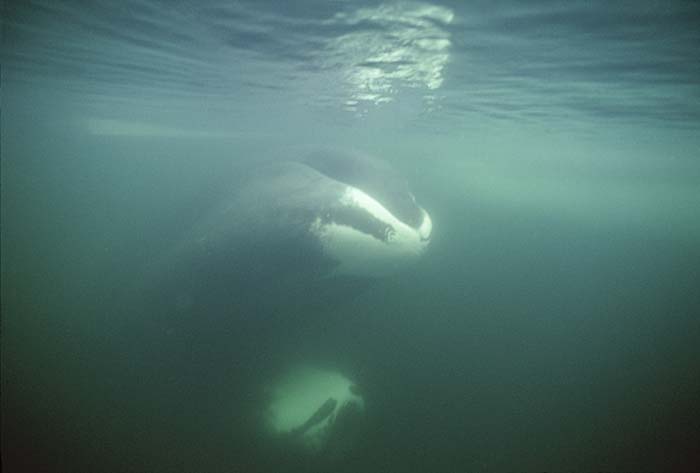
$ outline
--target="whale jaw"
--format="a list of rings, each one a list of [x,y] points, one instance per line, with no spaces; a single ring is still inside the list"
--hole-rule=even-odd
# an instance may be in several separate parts
[[[411,227],[397,218],[375,199],[363,191],[352,186],[347,187],[337,203],[338,208],[364,213],[367,219],[378,222],[384,230],[381,234],[369,232],[363,227],[351,223],[328,220],[318,217],[311,223],[309,230],[319,241],[325,255],[338,263],[333,274],[372,277],[379,277],[394,273],[419,258],[429,244],[432,227],[432,222],[427,212],[422,208],[423,220],[418,228]]]

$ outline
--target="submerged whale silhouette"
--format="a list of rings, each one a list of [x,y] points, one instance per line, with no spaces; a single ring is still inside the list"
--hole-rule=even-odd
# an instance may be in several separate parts
[[[279,291],[294,289],[309,291],[310,283],[346,277],[364,279],[391,274],[418,258],[429,244],[433,225],[428,213],[418,205],[405,180],[388,163],[365,155],[333,151],[320,151],[300,160],[266,164],[253,171],[243,185],[231,190],[227,197],[192,229],[160,264],[160,272],[178,294],[194,294],[192,301],[203,294],[209,299],[213,294],[244,298],[250,296],[244,289],[249,287],[275,298]]]

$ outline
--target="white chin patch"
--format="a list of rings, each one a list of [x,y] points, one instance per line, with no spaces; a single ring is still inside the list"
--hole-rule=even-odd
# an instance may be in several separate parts
[[[310,232],[318,237],[327,256],[339,262],[336,272],[338,274],[362,276],[382,276],[390,274],[418,259],[428,245],[432,229],[432,222],[426,211],[422,209],[423,220],[419,228],[415,229],[401,221],[376,200],[361,190],[349,185],[340,200],[341,205],[360,208],[368,212],[374,217],[391,226],[395,230],[385,241],[346,225],[334,223],[323,223],[319,217],[311,224]]]

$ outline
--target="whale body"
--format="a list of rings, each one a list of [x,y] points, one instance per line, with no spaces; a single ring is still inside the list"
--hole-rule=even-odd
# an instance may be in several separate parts
[[[160,268],[166,277],[180,285],[179,293],[235,293],[237,288],[262,287],[272,295],[276,289],[309,288],[311,283],[346,277],[364,279],[385,276],[400,270],[418,259],[429,245],[433,224],[428,213],[418,205],[405,180],[389,164],[369,156],[347,152],[319,151],[299,160],[269,163],[256,169],[215,208],[197,224],[169,254]]]

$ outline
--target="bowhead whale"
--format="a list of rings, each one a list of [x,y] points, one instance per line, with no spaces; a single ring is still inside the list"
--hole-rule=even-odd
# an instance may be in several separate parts
[[[361,154],[333,151],[318,151],[299,160],[269,163],[258,167],[215,208],[194,227],[159,266],[166,279],[179,285],[178,294],[229,295],[233,297],[250,297],[252,291],[269,298],[275,298],[280,290],[310,288],[310,283],[342,278],[370,278],[388,275],[417,260],[429,244],[432,231],[431,217],[416,201],[406,181],[386,162]]]

